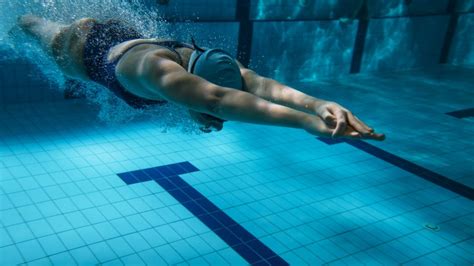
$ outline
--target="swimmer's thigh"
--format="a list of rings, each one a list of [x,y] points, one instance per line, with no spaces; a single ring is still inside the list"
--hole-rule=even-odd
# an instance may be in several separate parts
[[[71,77],[87,79],[87,76],[83,60],[84,48],[87,38],[87,36],[96,21],[91,18],[84,18],[74,22],[68,26],[62,28],[53,40],[51,44],[51,48],[54,59],[65,73]]]

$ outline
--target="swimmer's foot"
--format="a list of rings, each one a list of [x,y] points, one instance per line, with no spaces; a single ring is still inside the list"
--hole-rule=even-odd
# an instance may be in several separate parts
[[[60,32],[63,29],[64,25],[58,23],[44,18],[29,14],[18,17],[17,25],[22,28],[25,33],[34,37],[40,41],[43,46],[44,50],[51,52],[52,46],[54,39]]]

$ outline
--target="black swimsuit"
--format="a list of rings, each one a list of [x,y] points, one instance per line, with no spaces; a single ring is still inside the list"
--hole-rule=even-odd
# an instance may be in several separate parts
[[[135,108],[142,108],[150,105],[167,103],[167,101],[149,100],[135,95],[127,91],[120,83],[116,77],[115,70],[117,64],[121,57],[109,62],[107,59],[107,54],[112,47],[123,42],[135,39],[140,39],[145,38],[140,33],[118,21],[110,20],[104,23],[96,23],[91,29],[86,41],[84,49],[84,62],[87,74],[90,79],[108,88],[117,96],[125,101],[126,103]],[[152,41],[146,42],[138,43],[129,47],[122,54],[134,47],[143,44],[152,44],[162,46],[174,52],[178,57],[180,66],[184,64],[180,55],[175,49],[184,47],[193,49],[193,46],[177,41]]]

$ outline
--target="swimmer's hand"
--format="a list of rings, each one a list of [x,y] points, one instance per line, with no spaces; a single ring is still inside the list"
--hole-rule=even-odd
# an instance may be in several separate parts
[[[334,102],[328,101],[324,101],[317,105],[315,109],[316,114],[323,119],[327,127],[331,128],[332,132],[331,137],[335,138],[340,137],[345,137],[363,139],[370,139],[382,141],[386,138],[384,134],[375,133],[374,129],[371,128],[360,120],[350,111],[338,104]]]
[[[333,128],[324,122],[319,116],[311,115],[305,123],[303,128],[309,133],[318,136],[331,138],[335,129],[334,125]],[[338,137],[352,139],[367,139],[381,140],[385,137],[383,134],[379,134],[373,133],[365,136],[361,134],[350,125],[347,125],[341,135],[336,136]]]

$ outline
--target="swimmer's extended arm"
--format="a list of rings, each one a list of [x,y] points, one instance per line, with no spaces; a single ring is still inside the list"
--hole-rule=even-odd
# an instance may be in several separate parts
[[[247,68],[237,61],[241,71],[245,86],[245,90],[262,98],[272,102],[305,112],[319,115],[330,126],[334,126],[333,136],[344,136],[347,127],[351,127],[368,139],[382,140],[386,137],[382,134],[378,134],[355,116],[347,109],[334,102],[320,99],[310,96],[302,92],[280,83],[275,80],[261,76]]]
[[[241,74],[244,80],[245,85],[245,89],[249,92],[267,100],[273,102],[280,104],[302,111],[310,113],[314,113],[314,111],[320,104],[325,102],[324,100],[313,97],[280,83],[275,80],[261,76],[252,70],[244,67],[241,63],[237,61],[241,71]]]
[[[304,129],[312,134],[322,136],[330,136],[333,130],[328,128],[322,119],[316,116],[292,109],[288,107],[272,103],[247,92],[224,87],[218,86],[186,71],[179,65],[175,62],[161,56],[151,55],[145,57],[139,65],[136,75],[139,77],[143,85],[151,89],[159,90],[160,95],[167,100],[177,103],[195,111],[205,113],[224,119],[260,124],[265,124],[289,127],[300,128]],[[347,132],[349,138],[352,132]]]

